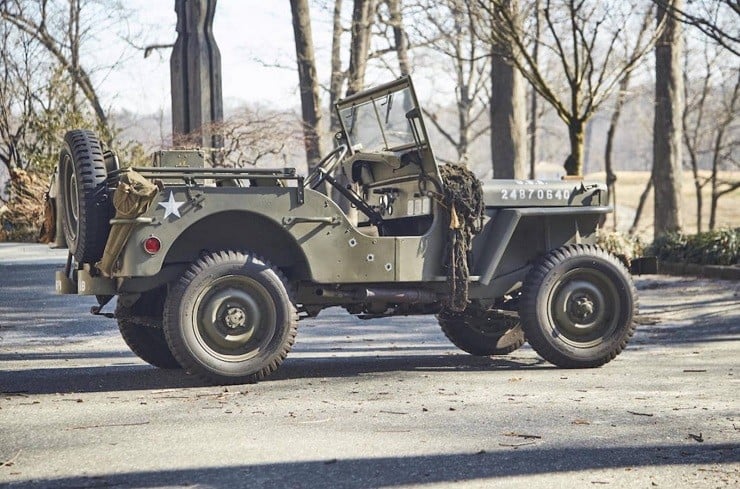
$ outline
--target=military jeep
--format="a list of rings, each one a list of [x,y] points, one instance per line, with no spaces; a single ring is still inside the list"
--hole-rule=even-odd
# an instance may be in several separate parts
[[[335,104],[342,128],[334,149],[305,177],[292,169],[212,168],[203,150],[162,151],[156,154],[151,167],[120,168],[115,155],[105,150],[93,132],[77,130],[67,133],[58,168],[58,215],[70,251],[66,268],[55,273],[58,293],[97,296],[98,303],[91,312],[115,317],[124,340],[142,360],[161,368],[181,368],[210,382],[221,384],[254,382],[277,370],[293,346],[299,319],[317,316],[324,307],[340,306],[360,318],[423,314],[435,315],[445,335],[460,349],[477,356],[503,355],[518,349],[526,340],[547,361],[565,368],[599,367],[620,354],[635,330],[636,292],[628,272],[619,260],[593,244],[599,223],[609,211],[604,184],[579,181],[497,180],[482,183],[463,167],[437,164],[410,77],[403,78],[350,96]],[[116,313],[102,313],[102,307],[117,295]],[[318,191],[331,186],[336,192]]]

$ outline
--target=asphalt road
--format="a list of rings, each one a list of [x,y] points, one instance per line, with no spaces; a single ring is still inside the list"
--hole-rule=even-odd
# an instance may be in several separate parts
[[[64,254],[44,247],[0,244],[0,487],[321,487],[344,488],[389,487],[671,487],[736,487],[740,486],[740,283],[659,276],[637,278],[641,304],[640,327],[631,344],[617,359],[600,369],[564,370],[547,365],[527,346],[509,356],[493,359],[471,357],[449,345],[431,316],[359,321],[335,308],[300,324],[296,347],[276,375],[258,384],[227,387],[203,386],[180,372],[164,371],[147,366],[127,350],[112,320],[90,316],[91,298],[53,295],[53,270],[63,262]]]

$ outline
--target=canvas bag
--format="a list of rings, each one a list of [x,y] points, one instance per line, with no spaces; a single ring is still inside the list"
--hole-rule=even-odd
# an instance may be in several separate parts
[[[121,173],[118,186],[113,194],[113,203],[116,210],[115,219],[134,219],[145,213],[159,189],[156,184],[148,180],[133,170],[129,170]],[[111,225],[111,230],[107,240],[103,256],[96,266],[103,276],[110,277],[116,261],[134,229],[135,223],[117,223]]]

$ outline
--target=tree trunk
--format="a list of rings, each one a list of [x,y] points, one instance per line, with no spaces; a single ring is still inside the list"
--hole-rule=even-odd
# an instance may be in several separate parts
[[[656,65],[655,119],[654,124],[653,161],[654,206],[655,210],[654,233],[655,238],[668,233],[680,231],[682,219],[681,203],[682,167],[682,144],[683,81],[681,71],[681,52],[682,48],[680,26],[676,19],[667,13],[667,9],[682,9],[682,0],[671,0],[668,7],[662,4],[657,5],[657,25],[665,24],[655,47]]]
[[[577,176],[582,175],[584,148],[584,132],[582,120],[577,119],[571,119],[568,126],[570,149],[570,154],[566,159],[564,165],[567,175],[572,176]]]
[[[400,75],[402,76],[410,74],[410,64],[408,54],[408,49],[405,32],[403,25],[400,4],[400,0],[387,0],[387,3],[390,15],[390,22],[393,30],[395,49],[399,63]]]
[[[612,153],[613,141],[617,123],[621,113],[621,106],[618,102],[612,114],[607,134],[605,153],[605,167],[607,191],[607,202],[611,202],[613,206],[612,216],[613,220],[613,227],[616,232],[618,224],[615,185],[617,180],[617,176],[613,169],[612,158]]]
[[[730,102],[726,108],[727,111],[715,134],[714,147],[712,162],[711,187],[711,202],[709,226],[709,230],[714,230],[716,223],[716,211],[719,198],[726,193],[729,193],[740,187],[740,182],[731,183],[728,188],[720,192],[718,177],[719,164],[722,157],[720,153],[721,149],[724,144],[724,136],[727,130],[732,128],[732,122],[735,120],[737,103],[740,96],[740,73],[738,71]]]
[[[636,233],[639,222],[641,218],[644,207],[651,190],[653,186],[653,176],[652,173],[640,197],[637,209],[636,210],[634,218],[633,223],[628,232],[629,235],[633,235]]]
[[[492,51],[491,72],[491,94],[490,107],[491,129],[491,153],[494,178],[511,179],[521,179],[525,177],[526,139],[526,132],[525,123],[526,119],[525,108],[526,103],[522,78],[517,68],[501,54],[501,49],[493,47]],[[509,8],[517,9],[516,0],[511,0]]]
[[[604,157],[607,189],[607,202],[612,202],[613,208],[613,222],[614,230],[617,230],[618,221],[617,210],[616,187],[617,176],[614,170],[612,162],[612,154],[614,137],[618,122],[621,116],[621,112],[625,102],[631,72],[629,72],[620,80],[617,98],[610,120],[610,124],[607,133]]]
[[[702,233],[703,219],[702,213],[703,209],[703,198],[702,193],[703,185],[699,173],[699,169],[697,157],[691,145],[687,144],[686,147],[689,154],[689,159],[691,166],[692,173],[696,196],[697,211],[696,215],[697,221],[697,233]]]
[[[354,0],[351,33],[349,74],[347,95],[351,95],[360,91],[364,88],[365,75],[367,64],[369,49],[371,21],[371,16],[374,11],[375,0]]]
[[[304,140],[307,162],[309,170],[314,168],[321,158],[320,124],[321,120],[319,101],[319,88],[313,45],[308,0],[290,0],[295,42],[301,100]]]
[[[537,142],[538,98],[537,90],[532,85],[531,92],[531,101],[529,117],[529,142],[530,146],[529,151],[529,179],[536,179],[537,147]],[[534,6],[535,12],[535,25],[534,44],[532,54],[533,63],[536,67],[538,65],[540,34],[541,17],[540,6],[540,0],[535,0]]]
[[[341,96],[342,86],[345,79],[345,75],[342,69],[341,56],[341,40],[343,29],[341,22],[342,4],[342,0],[335,0],[333,16],[333,23],[331,53],[331,70],[329,91],[330,105],[329,109],[330,113],[330,130],[332,134],[338,131],[340,127],[340,123],[334,106]]]

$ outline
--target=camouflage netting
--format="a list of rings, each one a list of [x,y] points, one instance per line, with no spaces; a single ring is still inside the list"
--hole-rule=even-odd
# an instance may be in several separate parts
[[[468,254],[471,249],[473,236],[481,231],[484,213],[484,205],[482,187],[481,183],[474,173],[461,165],[449,165],[440,166],[440,172],[444,185],[444,195],[442,204],[449,210],[449,236],[445,251],[446,261],[447,279],[450,289],[450,294],[444,306],[445,311],[459,312],[464,311],[469,303],[468,294],[468,281],[469,277]]]
[[[9,185],[9,200],[5,206],[0,200],[0,241],[47,242],[49,232],[47,232],[49,224],[44,222],[46,201],[45,196],[48,185],[48,177],[39,173],[30,172],[20,169],[14,168],[10,170],[11,178]]]

